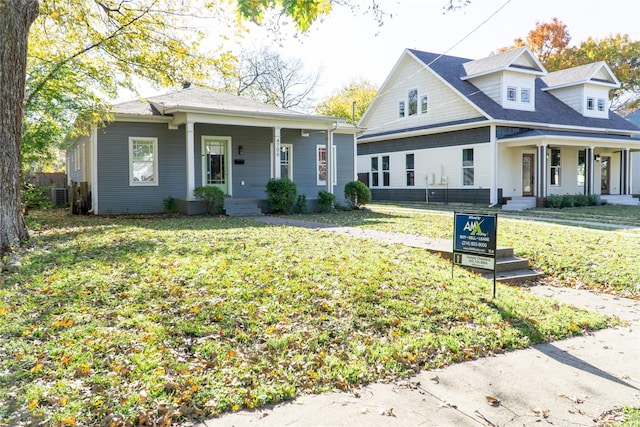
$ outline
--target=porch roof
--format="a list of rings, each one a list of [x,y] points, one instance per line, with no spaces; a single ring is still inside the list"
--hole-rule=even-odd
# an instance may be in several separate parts
[[[567,139],[582,140],[591,145],[595,144],[596,142],[605,140],[612,143],[618,143],[627,147],[632,147],[637,150],[640,150],[640,140],[627,136],[590,132],[565,131],[545,129],[530,129],[516,134],[508,135],[498,138],[498,141],[515,141],[525,139],[548,137],[555,137],[563,139]]]

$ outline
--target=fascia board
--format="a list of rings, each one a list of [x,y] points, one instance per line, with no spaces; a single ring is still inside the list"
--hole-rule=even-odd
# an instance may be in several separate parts
[[[245,126],[258,127],[270,127],[295,128],[313,130],[334,130],[344,119],[337,118],[321,117],[314,118],[309,116],[285,115],[252,113],[244,113],[238,114],[237,112],[229,113],[228,111],[215,113],[210,110],[204,112],[196,110],[188,111],[181,109],[172,124],[177,125],[183,124],[187,122],[200,123],[221,124]]]
[[[548,123],[549,124],[533,122],[507,121],[497,121],[493,123],[497,126],[522,127],[526,127],[534,129],[547,129],[559,131],[575,131],[597,133],[603,133],[617,135],[625,135],[629,136],[640,135],[640,131],[606,128],[600,128],[579,126],[563,125]]]

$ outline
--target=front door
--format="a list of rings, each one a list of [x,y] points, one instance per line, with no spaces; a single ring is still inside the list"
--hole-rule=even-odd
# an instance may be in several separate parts
[[[611,158],[608,156],[601,156],[601,194],[606,195],[610,194],[610,170]]]
[[[534,155],[529,153],[523,153],[522,160],[522,196],[533,196],[534,182],[534,169]]]
[[[207,137],[203,137],[202,144],[203,166],[203,185],[212,185],[221,189],[224,194],[228,194],[228,179],[227,150],[228,138]]]

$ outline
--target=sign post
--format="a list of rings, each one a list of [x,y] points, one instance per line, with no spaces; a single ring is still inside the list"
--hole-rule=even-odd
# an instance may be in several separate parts
[[[495,299],[496,293],[496,271],[497,231],[497,214],[484,214],[464,213],[454,212],[453,260],[452,267],[452,279],[453,277],[453,265],[460,265],[485,270],[493,270],[493,296]]]

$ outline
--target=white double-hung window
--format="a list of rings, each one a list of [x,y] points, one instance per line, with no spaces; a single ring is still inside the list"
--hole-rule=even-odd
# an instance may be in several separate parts
[[[129,176],[130,186],[158,186],[158,155],[157,138],[143,137],[129,137]]]

